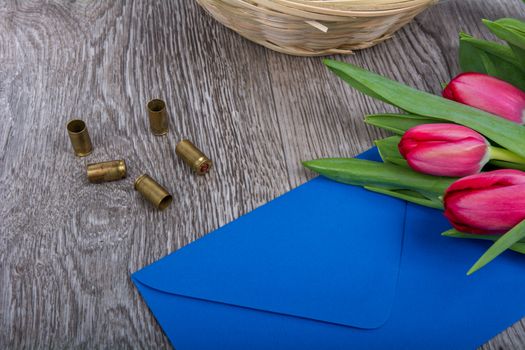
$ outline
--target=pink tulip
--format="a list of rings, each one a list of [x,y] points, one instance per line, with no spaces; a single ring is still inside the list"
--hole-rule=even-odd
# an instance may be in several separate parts
[[[398,146],[400,153],[407,161],[409,166],[416,171],[433,175],[442,176],[459,177],[478,173],[489,160],[489,144],[483,136],[469,128],[454,124],[440,123],[436,124],[423,124],[414,127],[405,132]]]
[[[445,215],[456,229],[461,232],[479,234],[503,234],[525,219],[525,172],[508,169],[502,169],[473,175],[457,180],[447,190],[444,197]]]
[[[506,82],[485,74],[475,73],[462,73],[454,78],[446,87],[443,91],[443,97],[464,104],[477,108],[520,124],[525,124],[525,92]]]

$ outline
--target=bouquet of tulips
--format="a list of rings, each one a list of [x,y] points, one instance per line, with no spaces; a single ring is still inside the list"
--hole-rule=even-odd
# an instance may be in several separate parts
[[[483,239],[495,241],[467,273],[473,273],[507,249],[525,254],[525,35],[525,22],[507,18],[494,21],[483,21],[489,30],[507,44],[503,44],[477,39],[464,33],[460,34],[460,63],[463,73],[452,79],[444,89],[441,97],[417,90],[346,63],[330,60],[323,61],[333,72],[359,91],[399,108],[404,113],[371,115],[366,117],[365,122],[390,131],[396,135],[375,142],[383,162],[376,162],[351,158],[320,159],[303,162],[307,168],[339,182],[362,186],[369,190],[388,195],[429,207],[442,209],[454,228],[442,234],[449,237]]]

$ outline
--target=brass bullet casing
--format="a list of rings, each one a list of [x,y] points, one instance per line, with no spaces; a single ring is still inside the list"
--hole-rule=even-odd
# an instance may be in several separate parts
[[[147,105],[149,120],[150,124],[150,128],[153,134],[159,136],[167,134],[168,130],[168,119],[165,102],[159,99],[154,99],[149,101]]]
[[[144,197],[156,207],[161,210],[165,209],[170,205],[172,201],[172,197],[169,192],[149,176],[147,174],[143,174],[137,178],[134,184],[135,190],[142,194]]]
[[[210,169],[212,165],[212,161],[205,155],[189,140],[186,139],[179,142],[176,146],[176,154],[180,157],[199,175],[203,175],[207,173]]]
[[[127,169],[126,164],[124,160],[115,160],[111,161],[89,164],[87,166],[87,177],[90,182],[95,183],[99,183],[119,180],[125,178],[127,174]]]
[[[92,145],[90,137],[86,126],[83,120],[75,119],[68,122],[66,127],[76,156],[83,157],[89,155],[92,151]]]

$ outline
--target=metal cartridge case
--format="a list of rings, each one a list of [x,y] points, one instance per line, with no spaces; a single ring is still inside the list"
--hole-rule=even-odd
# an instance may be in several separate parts
[[[89,164],[87,166],[87,177],[89,181],[93,183],[97,183],[113,181],[122,179],[126,177],[127,173],[127,169],[126,164],[124,160],[115,160],[111,161]]]
[[[165,135],[168,131],[168,119],[165,102],[159,99],[152,99],[147,105],[148,115],[150,124],[150,128],[153,134],[158,136]]]
[[[208,172],[212,165],[212,161],[205,155],[190,141],[185,139],[179,142],[176,147],[176,154],[180,157],[199,175],[203,175]]]
[[[68,122],[66,127],[76,156],[83,157],[89,155],[92,151],[92,145],[90,137],[87,128],[85,124],[82,120],[75,119]]]
[[[143,174],[135,180],[134,186],[135,190],[142,194],[144,197],[156,207],[161,210],[165,209],[170,205],[172,201],[172,197],[169,192],[149,176],[147,174]]]

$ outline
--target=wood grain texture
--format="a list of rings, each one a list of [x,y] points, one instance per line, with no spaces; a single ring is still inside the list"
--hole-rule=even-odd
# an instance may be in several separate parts
[[[351,89],[325,69],[318,58],[298,58],[275,53],[251,43],[217,24],[192,1],[15,1],[0,1],[0,228],[0,348],[166,348],[170,345],[131,283],[128,275],[313,177],[301,167],[300,160],[324,156],[352,156],[368,148],[383,133],[362,123],[363,115],[392,109]],[[424,13],[385,44],[341,58],[428,91],[439,92],[441,84],[457,72],[457,31],[464,30],[481,37],[490,37],[478,19],[525,15],[525,8],[520,0],[454,0],[443,2]],[[206,177],[194,177],[174,154],[175,144],[183,137],[189,137],[215,160],[216,168]],[[165,212],[157,212],[132,189],[133,180],[144,171],[173,192],[176,202]],[[125,158],[129,167],[129,177],[123,181],[97,185],[88,184],[83,171],[88,162]],[[92,156],[74,158],[64,124],[74,116],[86,120],[95,147]],[[148,130],[145,105],[154,96],[167,100],[172,127],[167,137],[154,137]],[[525,325],[522,320],[487,344],[482,349],[516,349],[525,348]]]

